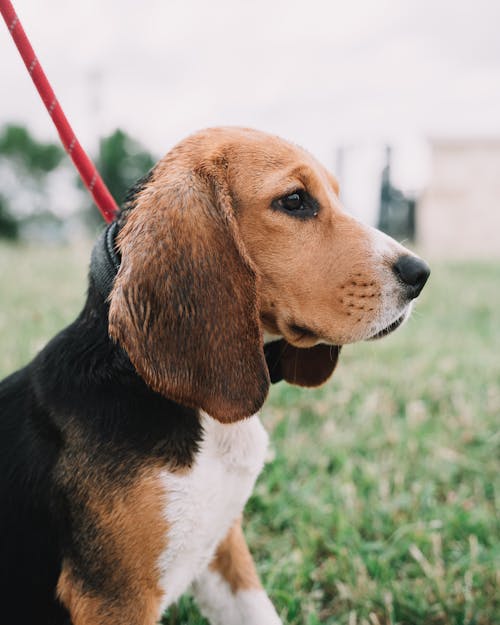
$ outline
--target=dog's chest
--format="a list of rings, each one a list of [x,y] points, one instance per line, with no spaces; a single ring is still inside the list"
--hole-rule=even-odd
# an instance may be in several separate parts
[[[204,437],[193,467],[186,473],[162,472],[162,480],[165,490],[164,516],[167,526],[166,548],[160,557],[161,586],[164,593],[163,608],[176,600],[209,563],[218,545],[241,512],[252,491],[256,479],[263,465],[267,446],[267,435],[257,415],[237,423],[223,425],[202,413]]]

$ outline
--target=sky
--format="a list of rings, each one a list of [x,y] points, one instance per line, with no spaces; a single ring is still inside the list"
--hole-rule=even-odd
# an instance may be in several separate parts
[[[435,137],[500,137],[500,2],[496,0],[352,0],[341,2],[334,0],[161,0],[12,0],[59,99],[82,144],[92,153],[101,137],[121,127],[160,157],[180,139],[200,128],[217,125],[243,125],[269,131],[304,146],[333,171],[339,170],[337,148],[343,146],[342,196],[347,208],[367,221],[374,223],[385,144],[393,145],[393,181],[407,192],[418,193],[425,189],[431,167],[429,139]],[[39,138],[56,140],[56,135],[5,27],[0,28],[0,122],[25,122]]]

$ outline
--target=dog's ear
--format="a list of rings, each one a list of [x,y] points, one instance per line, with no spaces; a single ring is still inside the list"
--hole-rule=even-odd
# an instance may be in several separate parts
[[[283,339],[265,344],[265,355],[272,383],[278,382],[283,379],[292,384],[308,387],[314,387],[323,384],[332,374],[337,364],[341,347],[319,344],[310,348],[298,348],[293,346]]]
[[[117,240],[122,262],[110,297],[109,334],[122,345],[139,374],[152,389],[182,404],[201,409],[222,422],[231,422],[254,414],[263,404],[269,388],[269,375],[264,357],[257,299],[257,275],[241,241],[233,211],[230,195],[222,175],[206,170],[179,172],[172,167],[171,174],[166,167],[155,172],[152,179],[138,195]]]

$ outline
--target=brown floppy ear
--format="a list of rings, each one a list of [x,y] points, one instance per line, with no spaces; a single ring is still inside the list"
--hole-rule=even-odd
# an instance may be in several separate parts
[[[229,193],[224,181],[212,172],[187,170],[179,171],[171,161],[168,168],[159,166],[147,186],[140,192],[118,237],[122,261],[110,298],[109,334],[122,345],[138,373],[152,389],[181,404],[202,409],[221,422],[231,422],[254,414],[263,404],[269,388],[269,377],[263,352],[262,337],[257,304],[257,275],[240,239]]]
[[[282,338],[265,345],[265,355],[270,375],[271,382],[275,383],[283,379],[292,384],[308,387],[314,387],[323,384],[332,374],[337,364],[341,347],[319,344],[310,348],[296,348]]]

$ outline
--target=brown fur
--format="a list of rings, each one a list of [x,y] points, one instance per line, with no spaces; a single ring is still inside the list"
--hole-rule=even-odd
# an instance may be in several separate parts
[[[262,352],[262,329],[278,334],[294,347],[291,380],[308,385],[323,383],[333,370],[336,360],[331,357],[331,349],[306,350],[320,342],[339,345],[365,338],[381,307],[380,275],[370,259],[370,231],[341,210],[336,180],[307,152],[274,136],[245,129],[220,128],[201,132],[177,145],[156,167],[152,178],[140,193],[118,239],[123,261],[110,298],[110,334],[123,345],[140,375],[154,389],[179,402],[202,409],[221,421],[233,421],[257,412],[267,395],[269,379]],[[300,188],[308,191],[320,204],[318,216],[303,221],[272,208],[272,201]],[[396,244],[388,265],[399,253]]]
[[[219,546],[210,567],[214,571],[218,572],[221,576],[229,585],[233,593],[235,593],[240,590],[259,589],[261,585],[253,560],[246,543],[241,526],[241,521],[235,523]]]
[[[257,275],[240,239],[224,181],[216,171],[203,170],[203,163],[198,163],[198,173],[187,169],[175,152],[159,166],[151,186],[140,197],[121,234],[119,244],[123,259],[111,298],[110,319],[110,334],[124,345],[136,369],[152,388],[181,403],[194,407],[200,407],[221,420],[230,421],[255,413],[266,398],[269,381],[262,349],[262,341],[257,306]]]
[[[342,345],[364,338],[363,333],[377,316],[380,306],[380,276],[373,261],[370,229],[343,212],[338,196],[338,186],[329,172],[308,153],[297,147],[277,139],[268,148],[274,157],[271,165],[258,150],[252,157],[251,169],[245,162],[246,176],[238,158],[230,160],[235,165],[231,172],[230,185],[234,188],[237,205],[243,208],[238,214],[240,231],[248,252],[261,274],[260,308],[265,330],[281,335],[297,348],[311,347],[320,339],[327,344]],[[316,218],[306,220],[294,219],[282,212],[269,210],[272,200],[298,188],[304,189],[317,199],[321,208]],[[366,283],[372,283],[375,295],[370,306],[364,306]],[[346,293],[356,305],[357,315],[352,315],[345,299]],[[393,257],[387,259],[388,266],[397,256],[400,249],[395,243]]]
[[[78,484],[74,498],[85,502],[87,508],[80,518],[75,520],[84,552],[76,556],[86,558],[88,563],[86,569],[95,575],[95,580],[82,579],[78,572],[78,566],[68,559],[64,561],[57,589],[59,598],[70,612],[74,625],[115,625],[120,622],[129,625],[151,625],[158,617],[161,595],[159,580],[158,559],[166,544],[168,529],[162,514],[164,493],[156,470],[142,470],[139,475],[128,484],[119,484],[107,480],[105,472],[96,472],[81,465],[81,476],[73,467],[71,480]],[[92,587],[93,580],[99,588]]]

